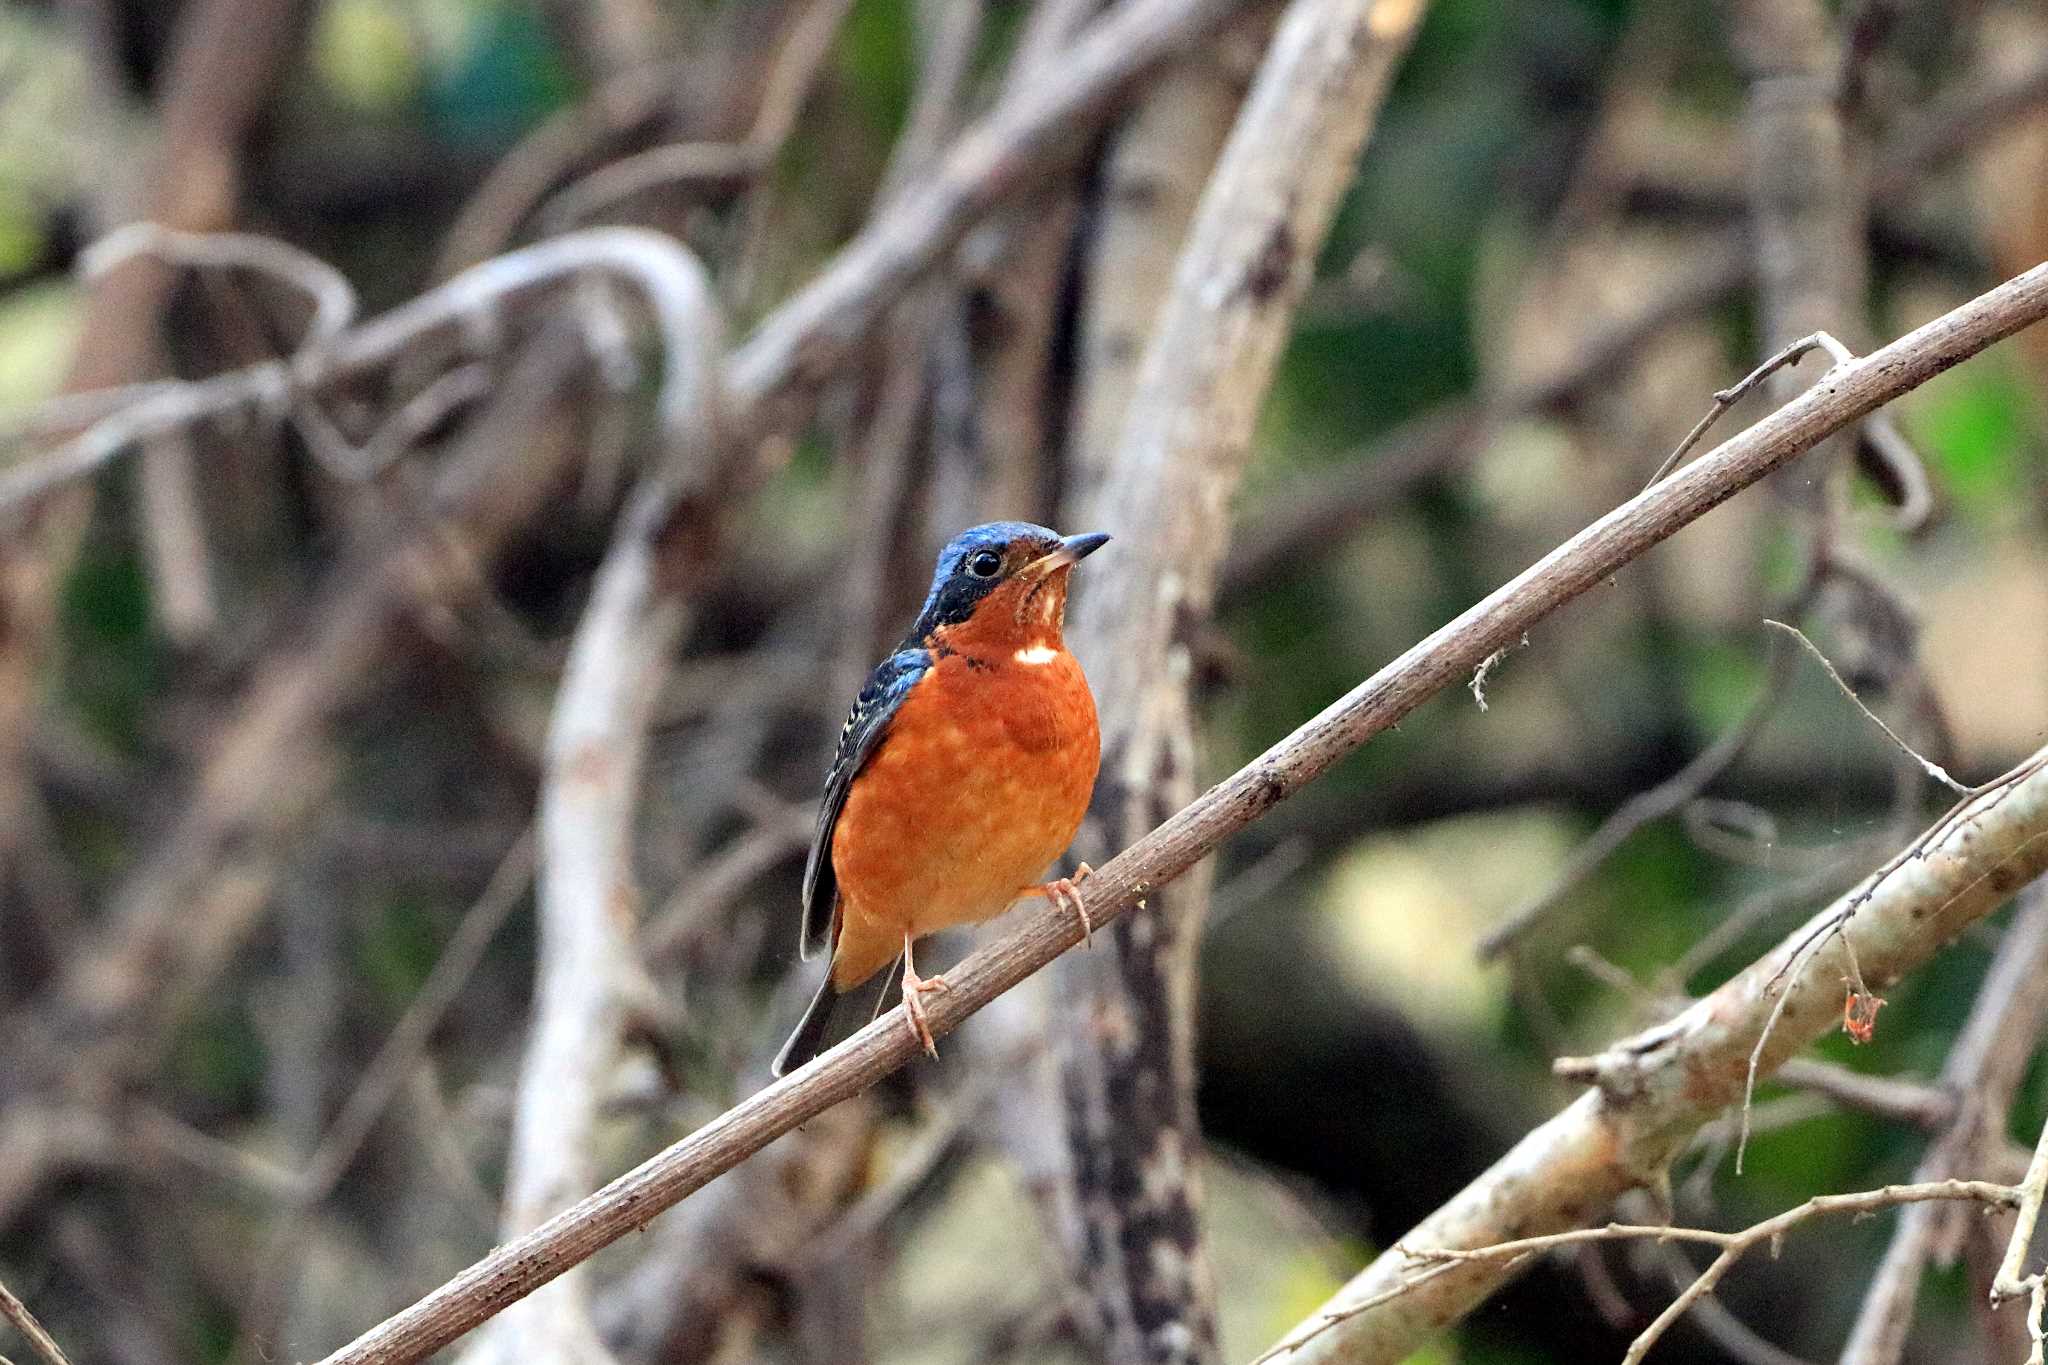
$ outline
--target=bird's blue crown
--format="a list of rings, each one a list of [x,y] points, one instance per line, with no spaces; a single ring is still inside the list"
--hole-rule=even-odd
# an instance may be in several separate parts
[[[1062,538],[1053,530],[1031,523],[1008,521],[976,525],[953,538],[940,553],[930,590],[906,643],[925,641],[938,628],[967,621],[982,600],[1020,566],[1059,547]]]

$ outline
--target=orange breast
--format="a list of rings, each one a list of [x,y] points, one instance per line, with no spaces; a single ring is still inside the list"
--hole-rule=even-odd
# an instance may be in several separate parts
[[[832,857],[843,902],[840,946],[834,957],[833,980],[844,990],[869,976],[899,953],[904,932],[919,936],[951,925],[987,919],[1008,907],[1065,850],[1086,811],[1099,765],[1100,743],[1094,702],[1078,664],[1062,648],[1046,663],[1018,663],[1013,655],[986,661],[946,654],[906,697],[883,743],[854,782],[834,834]]]

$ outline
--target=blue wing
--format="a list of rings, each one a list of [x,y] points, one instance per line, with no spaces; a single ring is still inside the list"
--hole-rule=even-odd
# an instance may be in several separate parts
[[[903,649],[879,664],[861,690],[843,728],[827,779],[817,824],[806,865],[802,893],[803,912],[800,954],[806,959],[828,948],[839,894],[831,859],[831,845],[837,822],[853,780],[880,745],[905,697],[932,665],[933,657],[927,649]]]

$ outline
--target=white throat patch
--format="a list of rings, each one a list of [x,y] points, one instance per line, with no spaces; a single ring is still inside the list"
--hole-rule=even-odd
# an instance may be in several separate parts
[[[1059,652],[1054,647],[1041,642],[1016,651],[1013,657],[1017,663],[1030,666],[1044,665],[1054,660]]]

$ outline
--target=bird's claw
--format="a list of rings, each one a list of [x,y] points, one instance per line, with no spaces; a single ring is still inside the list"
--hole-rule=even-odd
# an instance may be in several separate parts
[[[926,993],[949,992],[952,986],[943,977],[923,978],[918,976],[906,966],[903,982],[902,994],[907,1024],[914,1038],[929,1056],[936,1059],[937,1053],[935,1038],[931,1030],[923,997]]]
[[[1074,915],[1082,925],[1084,945],[1092,949],[1092,920],[1078,889],[1078,884],[1086,879],[1094,870],[1085,860],[1078,865],[1073,877],[1056,879],[1039,888],[1047,898],[1060,908]]]

